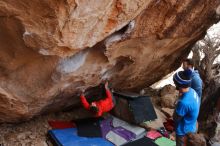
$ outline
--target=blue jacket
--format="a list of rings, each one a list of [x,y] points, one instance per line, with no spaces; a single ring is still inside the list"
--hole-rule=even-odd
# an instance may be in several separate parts
[[[197,93],[201,100],[202,92],[202,81],[199,74],[197,70],[194,70],[192,73],[192,74],[191,88],[193,88]]]

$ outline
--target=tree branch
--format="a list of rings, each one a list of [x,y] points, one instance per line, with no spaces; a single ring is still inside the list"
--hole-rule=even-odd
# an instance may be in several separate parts
[[[218,50],[217,51],[216,49],[215,54],[219,55],[220,53],[220,49]]]

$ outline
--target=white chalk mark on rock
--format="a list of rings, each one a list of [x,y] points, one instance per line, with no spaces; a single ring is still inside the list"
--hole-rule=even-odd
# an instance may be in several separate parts
[[[45,55],[50,55],[50,53],[45,49],[41,48],[39,51],[40,54]]]
[[[57,68],[58,71],[62,73],[70,73],[75,71],[81,67],[84,63],[87,55],[89,53],[86,51],[82,51],[68,58],[62,59],[59,64]]]

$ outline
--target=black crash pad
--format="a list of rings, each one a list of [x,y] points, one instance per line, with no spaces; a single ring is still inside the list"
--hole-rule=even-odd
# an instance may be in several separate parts
[[[158,145],[154,143],[154,141],[146,137],[142,137],[144,138],[141,138],[137,140],[127,143],[121,146],[158,146]]]
[[[142,95],[137,96],[136,94],[127,94],[116,93],[118,94],[113,94],[116,100],[116,104],[112,112],[115,116],[120,118],[128,122],[133,122],[131,123],[139,124],[143,122],[149,121],[157,119],[157,116],[151,101],[150,97],[146,96],[140,96]],[[133,96],[130,96],[131,95]]]

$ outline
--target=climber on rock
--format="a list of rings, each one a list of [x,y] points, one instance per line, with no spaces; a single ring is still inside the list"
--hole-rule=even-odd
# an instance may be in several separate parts
[[[200,100],[195,90],[190,87],[191,82],[191,78],[190,74],[184,71],[180,71],[176,73],[175,73],[173,77],[173,80],[177,90],[179,91],[179,97],[174,113],[173,117],[175,124],[176,140],[177,146],[186,146],[187,139],[187,135],[192,133],[196,133],[197,130],[196,125],[200,107]]]
[[[194,64],[192,59],[185,59],[182,64],[183,64],[183,69],[186,70],[190,70],[192,71],[192,75],[191,77],[192,79],[191,84],[191,88],[193,88],[197,93],[201,100],[202,92],[202,81],[199,74],[198,70],[194,70]]]
[[[95,114],[96,117],[99,117],[103,115],[103,113],[109,112],[114,106],[113,97],[109,88],[108,87],[108,82],[107,82],[103,85],[102,83],[100,86],[100,90],[102,90],[98,92],[100,92],[99,96],[102,96],[100,100],[100,97],[99,100],[91,102],[91,103],[88,102],[84,94],[84,92],[82,93],[80,97],[81,101],[82,104],[85,109],[90,111],[94,114]],[[89,97],[92,98],[97,98],[95,97]],[[104,93],[104,94],[101,93],[105,92]]]

